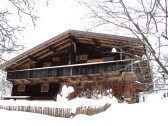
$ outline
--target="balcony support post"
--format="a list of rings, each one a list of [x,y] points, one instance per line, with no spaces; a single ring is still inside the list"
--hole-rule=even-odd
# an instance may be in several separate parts
[[[69,62],[68,60],[68,65],[71,65],[72,60],[71,62],[72,58],[72,48],[73,42],[71,40],[71,43],[69,53],[69,60],[68,58]],[[70,67],[70,72],[69,77],[73,76],[72,75],[72,67]]]
[[[131,61],[131,72],[133,72],[133,58]]]

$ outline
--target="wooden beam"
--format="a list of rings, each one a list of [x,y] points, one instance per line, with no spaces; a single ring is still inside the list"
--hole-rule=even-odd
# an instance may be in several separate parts
[[[38,62],[38,60],[32,56],[28,56],[28,57],[31,61]]]
[[[101,47],[101,44],[98,39],[94,38],[92,40],[95,44],[96,47]]]
[[[66,38],[65,39],[65,40],[61,42],[62,41],[59,41],[49,45],[48,47],[44,48],[43,49],[39,51],[34,53],[35,54],[32,54],[34,57],[39,57],[49,52],[50,51],[52,51],[54,53],[58,51],[54,49],[57,49],[55,48],[62,47],[64,45],[66,45],[64,44],[70,41],[70,40]],[[51,47],[52,49],[53,50],[50,49]],[[38,59],[39,58],[37,58],[37,59]]]
[[[79,42],[78,41],[76,37],[72,35],[70,35],[69,38],[75,43]]]
[[[57,48],[56,47],[56,51],[59,51],[67,47],[70,47],[71,45],[71,43],[67,43],[67,44],[62,45]]]
[[[54,53],[56,53],[56,50],[52,47],[54,46],[49,46],[48,49]]]
[[[33,84],[43,84],[47,83],[47,82],[39,78],[27,78],[26,80],[30,81],[32,85]]]
[[[41,78],[41,80],[47,83],[59,83],[59,79],[55,77],[50,77],[48,78]]]
[[[66,50],[61,50],[58,52],[54,54],[58,56],[61,54],[69,52],[68,51],[68,49],[64,49]],[[62,54],[61,57],[63,56]]]
[[[64,35],[66,36],[63,36],[57,39],[54,40],[50,39],[52,40],[48,40],[48,43],[38,48],[38,49],[31,53],[31,55],[36,56],[34,57],[39,57],[37,56],[41,55],[41,53],[44,53],[48,51],[49,49],[46,47],[50,46],[55,47],[55,45],[58,46],[61,44],[65,43],[69,40],[66,39],[68,39],[68,35]],[[43,42],[42,44],[44,44]]]
[[[16,70],[17,68],[17,66],[23,65],[29,62],[30,60],[31,59],[26,59],[24,60],[19,62],[19,61],[15,63],[12,65],[10,66],[13,66],[6,69],[11,69]]]
[[[49,51],[51,51],[47,48],[44,50],[42,50],[32,55],[35,57],[38,57],[48,52]]]
[[[31,84],[31,81],[30,81],[26,79],[22,79],[23,84]]]
[[[42,55],[38,57],[37,60],[43,59],[44,58],[50,55],[54,54],[54,52],[49,50],[49,51],[43,54],[40,54]],[[62,50],[63,49],[64,49],[70,46],[72,44],[68,43],[67,44],[60,46],[57,48],[56,47],[55,53],[56,53]]]
[[[38,56],[38,60],[42,59],[54,53],[55,52],[50,51],[46,53],[39,57]]]
[[[73,46],[73,52],[76,54],[77,47],[76,44],[78,41],[76,37],[72,35],[69,36],[69,37],[71,41],[72,45],[70,46]]]
[[[54,48],[56,48],[66,44],[71,42],[70,39],[66,39],[66,40],[61,42],[61,40],[59,43],[55,43],[55,44],[51,46]]]
[[[24,84],[22,80],[18,79],[9,79],[8,81],[12,82],[12,84]]]

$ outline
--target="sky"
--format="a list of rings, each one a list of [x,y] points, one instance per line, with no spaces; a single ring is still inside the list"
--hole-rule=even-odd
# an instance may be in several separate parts
[[[85,17],[86,17],[87,9],[83,7],[78,3],[73,0],[61,0],[57,1],[53,0],[49,0],[49,4],[47,7],[45,1],[38,1],[38,4],[35,5],[36,13],[39,18],[38,18],[36,22],[36,26],[34,27],[30,20],[31,19],[26,18],[24,19],[23,17],[23,22],[27,20],[30,22],[25,25],[26,26],[25,30],[19,35],[18,34],[19,41],[18,39],[19,43],[20,43],[25,45],[25,49],[22,51],[20,52],[23,52],[49,39],[70,29],[77,30],[86,30],[87,27],[89,27],[89,24]],[[9,54],[5,56],[9,59],[19,54]]]
[[[124,31],[121,31],[117,30],[109,31],[109,29],[114,29],[110,26],[104,26],[92,29],[94,20],[88,17],[90,13],[89,9],[78,3],[77,0],[58,0],[60,1],[52,0],[48,0],[50,5],[46,6],[46,1],[44,0],[45,1],[34,0],[36,4],[35,5],[36,15],[39,17],[36,22],[36,26],[35,28],[33,24],[30,19],[30,18],[25,17],[24,16],[22,21],[27,23],[25,24],[23,23],[26,27],[24,31],[20,34],[18,36],[18,41],[20,44],[24,44],[25,48],[24,50],[14,54],[6,54],[6,56],[5,56],[7,60],[12,58],[33,47],[50,39],[55,36],[64,32],[70,29],[86,31],[86,30],[90,29],[90,31],[95,32],[101,33],[122,35],[126,36],[129,34]],[[16,22],[14,18],[10,21]],[[0,5],[1,3],[5,4],[4,3],[0,1]]]
[[[58,0],[60,1],[53,0],[49,0],[49,4],[47,7],[45,1],[41,1],[35,0],[37,4],[35,5],[36,15],[39,17],[36,22],[36,26],[34,27],[30,19],[26,17],[23,17],[23,22],[29,22],[24,26],[26,26],[25,30],[20,34],[18,36],[18,42],[22,44],[24,44],[25,48],[24,50],[14,54],[6,54],[6,59],[10,59],[31,48],[35,46],[52,38],[53,37],[58,35],[70,29],[76,30],[80,30],[85,31],[89,29],[93,26],[91,18],[88,18],[90,13],[90,11],[85,7],[74,0]],[[117,34],[110,31],[108,31],[106,27],[98,27],[100,28],[96,28],[89,30],[91,31],[100,33]]]
[[[25,37],[27,38],[25,39],[31,38],[31,40],[44,41],[47,39],[49,39],[54,36],[63,32],[69,29],[78,29],[83,30],[84,28],[82,23],[83,23],[81,19],[85,12],[83,12],[83,9],[73,0],[64,0],[58,1],[50,0],[48,6],[46,6],[45,2],[39,2],[41,3],[37,5],[37,14],[39,17],[39,18],[36,23],[36,27],[34,29],[32,25],[33,24],[30,24]],[[34,41],[30,41],[33,43],[34,45]]]

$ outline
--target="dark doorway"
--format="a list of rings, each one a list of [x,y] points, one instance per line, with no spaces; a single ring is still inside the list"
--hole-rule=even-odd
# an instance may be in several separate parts
[[[12,96],[31,96],[31,99],[34,100],[54,100],[58,93],[60,88],[60,83],[53,83],[49,84],[45,84],[49,86],[48,87],[43,84],[39,84],[25,85],[25,90],[20,90],[20,85],[14,85],[12,91]]]

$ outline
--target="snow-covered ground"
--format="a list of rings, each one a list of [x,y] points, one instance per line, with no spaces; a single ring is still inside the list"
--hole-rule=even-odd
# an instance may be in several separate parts
[[[104,112],[92,116],[82,115],[78,115],[73,118],[65,118],[53,117],[45,115],[31,113],[25,112],[18,112],[14,111],[0,110],[0,125],[11,126],[11,125],[16,126],[14,125],[21,126],[31,126],[35,125],[44,126],[57,126],[61,125],[84,126],[91,126],[89,125],[98,126],[104,126],[102,125],[109,126],[144,126],[148,125],[153,126],[167,126],[168,124],[167,120],[168,106],[168,100],[166,97],[165,99],[155,100],[153,101],[134,104],[118,103],[113,99],[109,100],[112,104],[110,108]],[[79,104],[81,103],[81,99],[77,99],[67,102],[66,101],[66,106],[68,106],[73,103],[74,104]],[[95,103],[91,100],[86,101],[89,103],[90,102]]]
[[[58,102],[49,100],[50,101],[44,100],[45,101],[40,100],[35,101],[23,100],[15,100],[17,101],[11,100],[0,100],[0,105],[6,106],[10,105],[11,106],[32,106],[47,107],[64,108],[75,108],[83,106],[98,107],[104,106],[107,103],[112,104],[110,103],[114,101],[115,100],[111,101],[111,98],[105,97],[101,98],[103,99],[97,100],[93,99],[79,98],[74,99],[67,101],[69,100],[59,101]]]
[[[150,102],[151,100],[151,102],[156,101],[160,101],[158,100],[168,98],[168,89],[162,89],[158,90],[155,90],[150,92],[148,91],[139,93],[139,101],[142,102],[146,102],[146,101]]]

